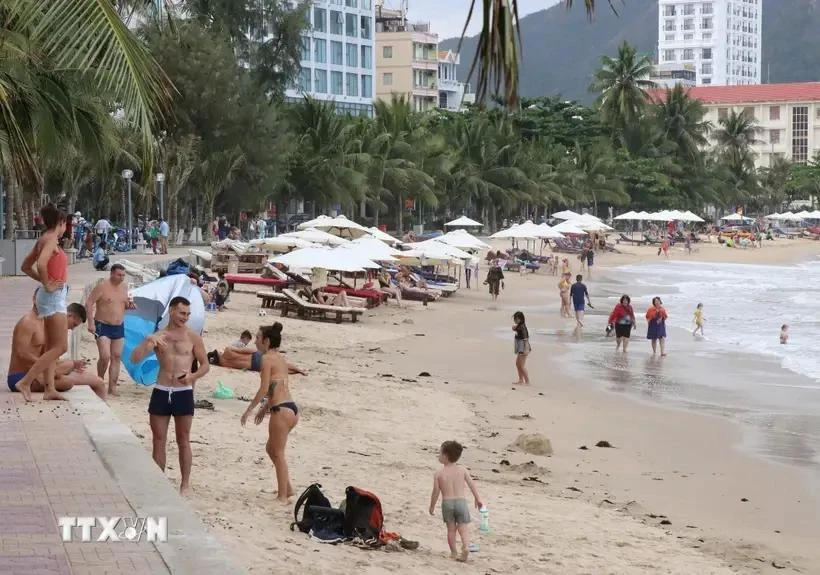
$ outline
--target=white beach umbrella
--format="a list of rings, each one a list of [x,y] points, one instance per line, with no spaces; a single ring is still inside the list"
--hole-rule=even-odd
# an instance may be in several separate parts
[[[437,239],[432,239],[420,242],[404,244],[413,250],[417,250],[423,253],[428,253],[432,256],[439,256],[444,255],[456,260],[463,260],[467,261],[471,260],[473,255],[456,247],[442,242]]]
[[[501,230],[490,236],[490,238],[495,239],[508,239],[514,237],[510,234],[514,233],[514,230],[519,227],[520,224],[513,224],[511,227]]]
[[[614,229],[601,221],[585,220],[569,220],[567,223],[573,224],[577,227],[587,231],[601,232],[602,231],[610,231]]]
[[[333,235],[342,237],[355,238],[370,234],[369,230],[365,227],[347,218],[343,215],[321,221],[312,227],[323,230]]]
[[[781,219],[782,217],[782,215],[776,212],[765,216],[766,219],[777,220]]]
[[[371,227],[366,229],[370,235],[375,238],[390,245],[394,245],[399,242],[399,240],[390,235],[376,227]]]
[[[580,228],[574,223],[571,221],[565,221],[553,227],[552,230],[560,233],[564,235],[587,235],[586,231]]]
[[[816,210],[811,212],[810,212],[809,216],[806,216],[810,219],[820,219],[820,210]]]
[[[402,264],[409,265],[447,265],[453,262],[455,259],[443,253],[435,253],[431,251],[425,252],[421,250],[414,249],[402,251],[397,257]]]
[[[395,256],[402,252],[389,246],[383,242],[372,237],[363,237],[339,246],[339,249],[344,249],[370,260],[377,261],[396,261]]]
[[[636,217],[635,219],[639,221],[646,221],[650,220],[651,214],[645,211],[641,211],[641,212],[636,213]]]
[[[286,252],[292,249],[300,249],[314,246],[313,242],[297,237],[276,236],[276,237],[261,239],[255,239],[248,242],[252,245],[271,252]]]
[[[565,220],[569,220],[575,218],[580,217],[581,214],[579,214],[570,210],[565,210],[552,214],[551,218]]]
[[[558,239],[565,237],[561,233],[557,231],[552,227],[545,223],[542,223],[537,226],[539,229],[539,238],[544,239]]]
[[[686,219],[681,220],[683,221],[694,222],[702,222],[706,221],[692,212],[687,210],[683,214],[683,215]]]
[[[444,224],[445,227],[483,227],[483,224],[469,218],[465,216],[460,217]]]
[[[640,219],[635,211],[630,211],[615,217],[614,220],[619,221],[627,221]]]
[[[321,230],[315,229],[306,229],[279,235],[278,238],[298,238],[310,242],[318,244],[336,246],[346,243],[348,240],[339,237]]]
[[[270,259],[269,263],[276,263],[284,265],[291,269],[304,270],[319,268],[335,271],[350,272],[360,272],[366,269],[378,269],[380,266],[374,262],[343,249],[329,249],[312,247],[298,250]]]
[[[724,221],[733,222],[743,222],[752,220],[752,218],[742,216],[742,214],[734,213],[730,215],[719,219]]]
[[[458,230],[454,230],[434,239],[447,244],[464,250],[475,249],[488,249],[491,247],[465,230],[460,229]]]
[[[519,225],[515,226],[491,236],[495,238],[501,237],[505,238],[524,239],[540,239],[543,231],[538,225],[534,224],[531,220],[529,220]]]
[[[332,219],[330,216],[325,215],[321,215],[316,218],[302,223],[297,226],[297,229],[301,230],[313,228],[317,227],[317,225],[325,221]]]
[[[805,211],[807,210],[803,210],[799,212],[794,215],[803,218],[807,218],[811,217],[811,212]]]

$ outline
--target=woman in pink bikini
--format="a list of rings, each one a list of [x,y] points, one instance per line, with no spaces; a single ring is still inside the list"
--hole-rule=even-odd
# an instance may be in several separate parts
[[[68,345],[67,338],[67,272],[68,260],[66,255],[59,246],[59,241],[65,232],[67,216],[52,204],[48,204],[41,209],[40,214],[46,229],[23,262],[21,268],[24,273],[40,284],[35,291],[35,303],[38,316],[44,320],[46,340],[43,353],[20,381],[16,385],[17,390],[21,392],[26,401],[31,401],[30,385],[36,378],[45,385],[44,400],[61,400],[65,399],[55,388],[55,376],[54,367],[59,359],[67,350]]]

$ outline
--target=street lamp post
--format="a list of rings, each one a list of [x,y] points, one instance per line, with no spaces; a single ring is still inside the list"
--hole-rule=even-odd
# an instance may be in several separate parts
[[[131,181],[133,177],[133,171],[129,169],[122,170],[122,178],[127,181],[128,201],[128,226],[127,239],[129,248],[133,248],[133,244],[132,239],[133,235],[132,204]]]
[[[165,177],[164,173],[156,173],[156,180],[158,187],[159,203],[160,219],[164,221],[164,185]]]

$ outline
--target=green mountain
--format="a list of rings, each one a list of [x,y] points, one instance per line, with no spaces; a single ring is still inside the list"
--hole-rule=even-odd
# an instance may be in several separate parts
[[[602,1],[592,21],[588,20],[580,2],[569,12],[561,5],[528,15],[520,23],[523,46],[520,81],[522,95],[532,97],[544,95],[557,96],[589,103],[595,98],[588,90],[593,71],[599,66],[601,55],[613,55],[621,42],[626,40],[654,59],[657,48],[658,20],[658,0],[625,0],[615,4],[618,9],[617,17]],[[763,80],[768,82],[820,81],[820,0],[763,0]],[[462,81],[466,80],[476,48],[477,37],[464,38],[459,76]],[[440,49],[457,49],[459,39],[448,39],[440,42]]]

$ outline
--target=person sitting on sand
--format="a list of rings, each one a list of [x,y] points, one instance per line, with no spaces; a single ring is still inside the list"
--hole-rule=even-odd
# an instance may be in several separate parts
[[[249,345],[253,338],[252,334],[249,330],[245,330],[240,334],[240,338],[231,345],[232,348],[239,349],[244,349]]]
[[[402,306],[402,298],[401,289],[393,283],[392,279],[389,273],[386,269],[382,269],[377,276],[377,280],[380,286],[380,291],[394,297],[398,306]]]
[[[262,355],[260,375],[260,387],[240,419],[240,423],[244,428],[248,418],[258,404],[262,404],[254,419],[257,425],[263,421],[266,414],[270,413],[266,451],[275,468],[277,487],[277,501],[282,504],[289,504],[294,492],[290,479],[285,451],[289,434],[299,421],[299,410],[290,393],[288,383],[288,376],[291,371],[291,367],[279,351],[281,340],[282,324],[277,322],[273,326],[261,326],[256,336],[256,348]]]
[[[15,324],[12,336],[11,355],[8,368],[7,383],[10,391],[17,392],[16,385],[43,353],[45,342],[45,328],[43,319],[38,317],[35,306]],[[85,361],[59,360],[55,369],[55,387],[58,392],[66,392],[76,385],[88,385],[102,399],[106,399],[106,389],[104,380],[91,372],[86,372],[86,365]],[[67,329],[72,330],[86,321],[86,312],[84,307],[77,303],[67,305]],[[38,393],[44,392],[45,386],[36,378],[31,384],[31,391]]]
[[[441,445],[438,460],[444,467],[434,474],[434,481],[429,510],[431,516],[435,515],[435,507],[440,494],[442,499],[441,504],[442,518],[447,528],[447,539],[452,558],[464,563],[468,560],[470,539],[469,534],[469,526],[470,520],[469,507],[465,495],[465,484],[470,490],[474,498],[474,506],[480,510],[483,505],[469,471],[457,463],[463,453],[463,446],[455,441],[446,441]],[[456,533],[461,538],[461,548],[460,553],[456,543]]]
[[[789,327],[787,324],[783,324],[781,328],[780,335],[780,343],[783,344],[787,344],[789,339]]]
[[[214,293],[214,302],[216,305],[218,311],[223,311],[225,308],[225,303],[227,302],[230,292],[230,286],[225,277],[225,272],[221,270],[218,274],[218,281]]]

